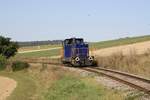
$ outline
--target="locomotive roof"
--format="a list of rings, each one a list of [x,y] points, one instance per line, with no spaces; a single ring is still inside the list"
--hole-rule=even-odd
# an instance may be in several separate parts
[[[76,39],[84,39],[82,38],[69,38],[67,39],[64,40]]]

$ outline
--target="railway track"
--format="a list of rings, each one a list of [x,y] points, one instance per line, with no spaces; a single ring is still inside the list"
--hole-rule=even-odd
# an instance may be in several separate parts
[[[109,69],[97,67],[86,67],[84,68],[79,68],[82,70],[89,71],[87,72],[92,72],[97,74],[104,75],[110,78],[125,84],[130,86],[134,88],[142,91],[150,95],[150,79],[146,79],[142,77],[127,73],[119,71]],[[44,59],[38,58],[40,59],[34,58],[29,58],[31,59],[22,58],[24,59],[20,59],[18,60],[24,61],[30,63],[36,63],[49,64],[58,65],[62,65],[61,60],[59,59],[52,59],[42,58]]]
[[[91,72],[102,75],[104,75],[110,78],[125,84],[130,86],[134,88],[142,91],[150,95],[150,80],[148,79],[142,78],[142,77],[127,73],[113,70],[109,69],[94,67],[96,68],[91,68],[87,67],[89,68],[82,68],[82,70],[87,70],[85,71]]]

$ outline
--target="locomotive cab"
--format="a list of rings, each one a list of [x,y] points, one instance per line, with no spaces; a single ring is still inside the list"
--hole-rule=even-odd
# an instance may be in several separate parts
[[[63,41],[63,57],[62,62],[64,63],[68,63],[72,65],[73,66],[90,66],[95,64],[95,62],[94,57],[89,55],[89,45],[87,43],[86,44],[82,38],[69,38],[71,39],[67,39]]]

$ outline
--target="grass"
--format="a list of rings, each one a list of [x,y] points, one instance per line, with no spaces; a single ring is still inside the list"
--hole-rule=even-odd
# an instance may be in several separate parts
[[[140,75],[141,76],[146,77],[150,79],[150,67],[149,69],[150,63],[150,50],[146,50],[148,51],[144,54],[142,55],[138,55],[137,56],[136,51],[132,50],[134,51],[130,51],[129,55],[124,56],[122,52],[118,52],[106,57],[101,57],[97,58],[99,65],[100,66],[106,67],[107,68],[114,69],[127,72],[134,74]],[[126,38],[115,40],[105,41],[91,44],[92,46],[90,47],[93,47],[97,49],[105,48],[110,47],[123,45],[135,43],[147,41],[150,41],[150,35],[145,36],[135,37],[130,38]]]
[[[17,81],[18,84],[16,89],[13,92],[8,98],[8,100],[61,100],[129,100],[138,99],[132,96],[126,97],[123,96],[120,91],[118,91],[110,89],[105,88],[102,84],[97,84],[95,80],[93,78],[89,77],[84,78],[64,70],[57,66],[38,65],[34,64],[36,65],[33,65],[27,70],[18,71],[14,72],[0,71],[0,75],[12,78]],[[101,66],[108,68],[110,68],[128,72],[144,76],[150,78],[150,70],[148,66],[150,66],[150,51],[147,51],[145,54],[141,55],[137,55],[133,53],[129,56],[123,56],[122,53],[114,54],[112,56],[100,58],[98,59]],[[100,42],[92,44],[94,47],[99,49],[102,48],[128,44],[139,42],[147,41],[150,40],[150,36],[142,36],[144,37],[127,38],[123,39],[115,40]],[[46,57],[55,56],[60,54],[60,49],[56,49],[58,50],[53,50],[34,52],[31,53],[17,54],[16,57]],[[47,48],[47,46],[43,47],[40,48]],[[31,48],[32,49],[35,47]]]
[[[38,46],[33,46],[23,47],[19,48],[19,51],[25,51],[32,50],[45,49],[51,48],[60,47],[62,45],[40,45]]]
[[[21,53],[16,55],[16,57],[48,57],[60,55],[60,49],[54,49],[56,50],[52,50],[40,51],[27,53],[22,53],[21,55]]]
[[[51,66],[35,64],[26,70],[25,70],[13,72],[0,71],[0,75],[2,76],[6,76],[12,78],[17,81],[18,84],[16,89],[13,92],[8,98],[7,100],[92,100],[90,99],[95,100],[124,100],[124,98],[128,98],[120,94],[122,93],[118,91],[105,88],[103,85],[99,84],[97,84],[95,80],[93,78],[86,76],[88,77],[84,77],[84,78],[67,71],[68,70],[61,69],[60,67],[56,66]]]
[[[110,47],[124,45],[136,43],[140,42],[149,41],[150,41],[150,35],[148,35],[146,36],[132,37],[118,39],[116,40],[112,40],[99,42],[93,43],[90,44],[91,48],[100,49]]]
[[[135,54],[137,53],[133,51],[128,55],[123,55],[123,53],[122,52],[118,52],[111,55],[112,56],[103,57],[99,57],[98,60],[99,66],[105,67],[108,68],[122,71],[127,72],[134,74],[140,75],[141,76],[146,77],[150,79],[150,67],[149,69],[150,63],[150,51],[148,48],[147,52],[144,53],[146,54],[139,55]]]
[[[51,87],[49,88],[47,94],[45,96],[45,100],[101,100],[99,99],[103,100],[107,100],[106,98],[108,98],[108,100],[120,100],[123,99],[123,96],[120,95],[118,91],[116,94],[112,93],[112,91],[108,92],[104,87],[96,85],[90,84],[92,83],[87,83],[87,81],[84,81],[79,78],[71,76],[64,76],[63,78],[55,82],[55,84]]]

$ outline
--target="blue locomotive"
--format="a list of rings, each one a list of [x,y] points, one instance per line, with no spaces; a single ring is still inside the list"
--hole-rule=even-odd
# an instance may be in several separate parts
[[[94,56],[90,56],[89,53],[89,45],[87,43],[86,44],[82,38],[72,38],[68,39],[65,39],[63,42],[63,55],[62,60],[63,64],[71,64],[73,66],[77,66],[75,67],[80,66],[91,66],[96,65],[96,60],[95,62]]]

